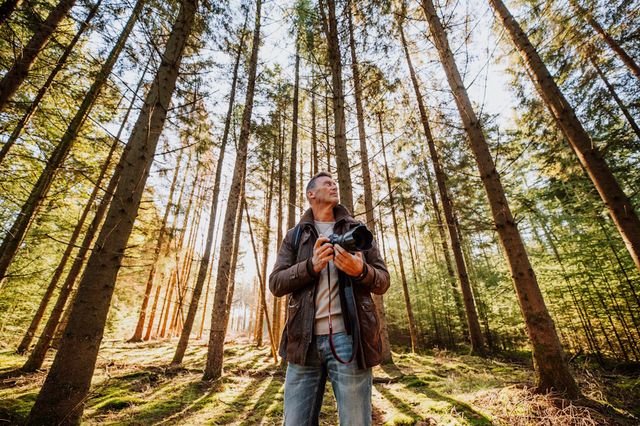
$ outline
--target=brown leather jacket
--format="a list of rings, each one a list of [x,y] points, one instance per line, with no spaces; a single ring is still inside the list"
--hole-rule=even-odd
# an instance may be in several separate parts
[[[308,209],[303,215],[298,225],[300,234],[297,253],[293,249],[296,227],[288,231],[280,248],[274,268],[269,278],[269,286],[272,293],[278,297],[288,295],[287,321],[281,339],[279,352],[282,357],[290,362],[301,365],[305,364],[308,349],[313,336],[315,313],[315,291],[319,276],[313,270],[311,261],[314,245],[317,237],[312,210]],[[364,253],[368,271],[367,275],[357,283],[343,272],[339,271],[339,288],[341,307],[347,333],[353,336],[360,336],[356,358],[359,368],[366,368],[381,364],[381,341],[379,323],[371,293],[384,294],[390,286],[390,276],[374,241],[372,248]],[[344,206],[338,204],[334,209],[335,224],[334,233],[341,234],[361,223],[355,220]],[[347,286],[352,286],[356,309],[349,309],[346,298],[349,293],[345,291]]]

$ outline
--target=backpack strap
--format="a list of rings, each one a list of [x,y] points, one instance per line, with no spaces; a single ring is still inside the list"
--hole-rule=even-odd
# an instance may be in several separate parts
[[[298,251],[299,246],[301,237],[302,227],[300,224],[297,224],[294,229],[294,235],[293,246],[292,246],[294,253],[297,253]]]

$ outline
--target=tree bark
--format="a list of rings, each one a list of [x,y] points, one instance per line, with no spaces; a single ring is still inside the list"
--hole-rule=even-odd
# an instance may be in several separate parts
[[[640,78],[640,66],[635,61],[609,33],[603,29],[601,25],[596,21],[591,12],[580,5],[577,0],[570,0],[571,5],[577,10],[578,14],[582,16],[587,22],[606,43],[637,78]]]
[[[373,199],[373,193],[371,185],[371,176],[369,166],[369,160],[368,149],[366,143],[366,137],[364,111],[362,100],[362,87],[358,60],[356,52],[356,44],[353,26],[352,9],[356,5],[350,0],[347,6],[347,12],[352,72],[353,76],[354,92],[358,130],[360,153],[360,159],[363,182],[366,225],[371,229],[375,229],[376,225],[374,216]],[[381,338],[382,344],[382,363],[393,363],[390,346],[383,296],[374,294],[373,298],[380,323]],[[315,108],[311,110],[315,113]]]
[[[414,353],[418,348],[418,338],[416,328],[416,324],[412,308],[409,291],[406,277],[400,241],[400,237],[398,228],[393,191],[386,155],[386,149],[384,141],[384,132],[382,122],[382,114],[378,112],[378,121],[379,125],[385,173],[387,184],[390,205],[398,254],[400,273],[403,287],[403,291],[408,320],[411,343],[411,349]]]
[[[34,99],[29,105],[26,112],[22,116],[14,128],[11,134],[0,150],[0,165],[3,162],[8,152],[18,139],[24,128],[29,122],[38,107],[40,102],[52,84],[55,78],[62,69],[77,43],[88,28],[90,23],[96,15],[102,0],[98,0],[90,9],[85,19],[81,24],[78,30],[63,52],[44,84],[38,91]],[[5,5],[18,2],[15,0],[7,0],[0,8],[0,15]],[[2,18],[0,17],[0,27],[2,24]]]
[[[296,188],[297,178],[296,174],[297,162],[298,138],[298,120],[299,98],[299,65],[300,61],[299,48],[300,50],[299,42],[296,43],[295,68],[293,100],[292,127],[289,173],[288,187],[288,204],[287,229],[293,228],[296,223]]]
[[[163,54],[163,58],[127,144],[129,149],[121,164],[121,176],[104,224],[80,282],[77,294],[61,344],[42,388],[27,420],[27,424],[79,423],[83,409],[83,404],[89,389],[118,272],[134,222],[159,139],[171,101],[176,82],[183,53],[192,29],[198,5],[197,0],[183,0]]]
[[[533,82],[557,123],[582,165],[586,170],[595,187],[606,206],[610,215],[617,227],[636,266],[640,272],[640,220],[629,199],[622,189],[599,151],[596,147],[577,117],[574,110],[564,96],[535,49],[522,29],[501,0],[488,0],[502,21],[514,44],[524,60],[528,72]]]
[[[464,304],[471,346],[471,354],[484,356],[485,352],[483,339],[467,270],[457,229],[454,218],[453,207],[446,184],[446,176],[442,167],[430,126],[428,116],[421,93],[418,80],[413,67],[404,33],[402,20],[399,24],[400,36],[416,97],[420,114],[420,118],[427,141],[429,151],[435,173],[436,180],[444,213],[456,265],[457,273]]]
[[[177,158],[176,165],[169,192],[168,199],[160,226],[159,233],[151,260],[151,268],[148,275],[142,302],[136,327],[133,335],[128,342],[138,342],[142,341],[143,333],[146,317],[146,311],[153,286],[160,256],[164,243],[165,236],[167,232],[167,224],[172,205],[174,193],[180,172],[184,150],[181,150]]]
[[[422,3],[428,23],[458,109],[487,194],[495,225],[506,255],[521,309],[532,346],[537,389],[542,392],[554,390],[570,398],[578,397],[580,392],[570,372],[552,320],[548,312],[516,223],[511,213],[500,178],[487,144],[482,127],[473,109],[448,43],[447,37],[431,0],[423,0]]]
[[[235,221],[241,188],[246,172],[247,149],[251,130],[251,119],[256,80],[256,75],[260,37],[261,0],[257,0],[256,4],[255,25],[253,33],[252,49],[250,58],[246,97],[232,180],[225,214],[220,250],[213,307],[207,358],[203,379],[210,380],[219,378],[222,373],[223,349],[226,330],[226,325],[219,320],[225,318],[226,302],[229,284],[230,267],[232,254],[232,240],[234,235]]]
[[[327,39],[328,55],[332,78],[332,90],[334,121],[335,141],[335,153],[340,195],[340,203],[346,207],[350,212],[353,212],[353,203],[352,186],[347,148],[346,129],[344,106],[344,97],[342,75],[342,64],[340,51],[336,13],[335,0],[327,0],[328,16],[328,21],[324,6],[324,0],[320,0],[319,5],[324,31]]]
[[[176,365],[181,363],[186,350],[193,323],[197,310],[202,290],[209,269],[209,263],[211,260],[215,225],[220,187],[221,177],[225,154],[226,145],[227,145],[235,98],[238,75],[238,71],[243,48],[246,27],[248,19],[248,9],[245,14],[245,20],[243,26],[233,69],[233,75],[228,107],[218,159],[213,187],[207,234],[204,253],[200,262],[198,273],[186,321],[181,332],[177,348],[172,361],[172,364]]]
[[[0,248],[0,288],[2,280],[7,276],[7,271],[20,245],[36,211],[44,199],[51,185],[56,173],[63,164],[73,145],[82,126],[107,80],[135,24],[146,0],[138,0],[118,39],[106,60],[103,64],[98,75],[84,98],[82,103],[65,132],[61,140],[50,156],[44,169],[17,217],[6,236]]]
[[[36,58],[52,35],[60,23],[68,14],[71,9],[75,4],[75,0],[61,0],[51,11],[44,22],[36,27],[37,28],[33,35],[17,60],[2,78],[0,82],[0,111],[5,111],[8,103],[11,98],[16,92],[25,79]]]

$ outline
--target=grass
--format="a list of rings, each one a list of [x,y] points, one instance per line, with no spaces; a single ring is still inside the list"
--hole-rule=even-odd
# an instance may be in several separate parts
[[[501,359],[486,359],[442,351],[426,354],[394,353],[394,364],[374,368],[373,409],[374,425],[521,425],[544,424],[554,425],[637,424],[640,416],[640,377],[632,375],[619,375],[578,367],[577,373],[583,392],[593,401],[601,402],[597,409],[567,403],[532,393],[533,373],[528,364]],[[131,425],[150,424],[278,425],[282,423],[283,409],[284,371],[273,363],[266,348],[259,349],[247,344],[231,343],[225,351],[224,377],[212,383],[201,381],[201,373],[206,357],[206,346],[194,343],[185,356],[184,369],[169,368],[175,345],[173,341],[147,343],[107,342],[102,348],[83,416],[83,424]],[[0,423],[17,424],[24,422],[45,378],[44,371],[6,379],[0,382]],[[338,413],[331,386],[327,383],[320,420],[321,425],[338,424]],[[22,364],[25,358],[7,351],[0,354],[0,371],[7,371]]]

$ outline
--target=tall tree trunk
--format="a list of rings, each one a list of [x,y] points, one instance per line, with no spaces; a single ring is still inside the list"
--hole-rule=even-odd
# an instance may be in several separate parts
[[[34,371],[40,368],[55,332],[61,316],[81,269],[88,251],[109,204],[119,178],[119,171],[116,167],[103,196],[97,208],[93,219],[88,228],[72,265],[62,286],[55,305],[32,353],[21,369],[23,371]],[[142,74],[132,95],[131,101],[126,111],[119,129],[114,138],[114,147],[118,144],[136,100],[137,94],[143,83],[148,67],[149,61],[144,69]],[[107,169],[103,169],[93,192],[101,187],[100,183],[104,177]],[[23,340],[20,346],[24,346],[24,352],[30,343]],[[104,164],[110,163],[110,157],[113,153],[113,148]],[[34,334],[39,324],[32,325]],[[89,209],[93,201],[86,204]],[[53,285],[57,286],[57,279]]]
[[[369,160],[368,149],[366,143],[366,137],[364,113],[364,109],[362,103],[362,87],[358,60],[356,52],[356,43],[354,35],[353,25],[352,10],[355,6],[351,0],[350,0],[347,6],[347,12],[352,72],[353,76],[354,91],[359,140],[361,169],[363,182],[366,224],[371,229],[375,229],[376,225],[375,223],[373,203],[373,193],[371,185],[371,176],[369,168]],[[383,296],[374,294],[373,298],[380,323],[381,338],[382,346],[382,363],[391,363],[392,359]]]
[[[467,270],[460,242],[460,238],[454,220],[453,207],[446,184],[446,176],[442,167],[431,130],[427,113],[419,86],[419,82],[413,68],[403,28],[403,22],[399,21],[399,29],[401,40],[414,89],[419,109],[422,124],[427,140],[430,155],[434,169],[437,184],[448,230],[457,270],[458,278],[463,298],[471,346],[471,354],[484,355],[485,351],[483,339]]]
[[[216,279],[216,288],[214,298],[207,358],[203,379],[208,380],[219,378],[222,373],[223,349],[226,330],[226,324],[222,324],[220,320],[225,317],[226,303],[229,284],[230,267],[232,254],[232,242],[235,226],[235,218],[240,201],[239,197],[246,170],[247,149],[251,130],[250,126],[255,88],[259,46],[260,42],[260,21],[262,0],[257,0],[256,5],[255,23],[250,61],[246,95],[241,128],[237,149],[235,165],[225,214]]]
[[[297,178],[296,174],[297,162],[298,138],[298,120],[299,98],[299,72],[300,54],[299,56],[300,43],[296,41],[295,70],[293,100],[292,127],[289,171],[288,190],[288,204],[287,229],[293,228],[296,223],[296,188]]]
[[[580,392],[570,372],[552,320],[548,312],[516,223],[511,213],[500,178],[487,144],[482,127],[473,109],[448,43],[447,37],[431,0],[423,0],[422,3],[429,26],[457,106],[487,194],[495,225],[504,249],[532,347],[536,378],[537,389],[544,392],[552,389],[569,397],[578,397]]]
[[[617,93],[615,89],[600,67],[596,59],[593,54],[589,53],[588,58],[593,67],[600,78],[618,106],[626,119],[629,125],[634,132],[637,138],[640,140],[640,128],[636,122],[633,116],[627,107]]]
[[[326,87],[324,101],[325,125],[326,152],[327,162],[327,172],[332,174],[331,161],[331,144],[330,142],[331,138],[329,120],[330,117],[329,112],[329,92],[328,87]]]
[[[185,151],[181,149],[176,161],[176,165],[169,192],[168,199],[160,226],[159,234],[151,260],[151,268],[148,274],[146,285],[136,327],[133,335],[128,342],[140,342],[142,339],[146,316],[146,312],[154,281],[161,252],[164,245],[164,241],[167,230],[168,217],[172,207],[173,198],[181,167],[182,157]]]
[[[170,105],[178,74],[183,52],[192,29],[198,5],[196,0],[183,0],[163,54],[163,58],[127,144],[130,148],[121,164],[121,176],[105,221],[82,278],[60,348],[28,419],[27,424],[79,423],[91,381],[119,268],[130,235],[153,159],[155,151]]]
[[[44,199],[58,170],[65,160],[72,147],[83,124],[90,112],[109,76],[119,56],[123,49],[144,4],[145,0],[138,0],[124,28],[106,60],[103,64],[98,75],[84,98],[82,103],[65,132],[61,140],[50,156],[43,171],[6,236],[0,248],[0,285],[20,245],[36,211]]]
[[[26,78],[30,69],[44,46],[57,28],[60,23],[68,14],[71,9],[75,4],[75,0],[61,0],[51,11],[44,22],[36,27],[36,30],[16,61],[13,65],[2,78],[0,82],[0,111],[4,111],[10,99],[15,93]]]
[[[265,198],[265,214],[262,239],[262,256],[260,264],[258,267],[262,278],[266,277],[269,248],[270,227],[271,219],[271,211],[273,196],[273,178],[275,163],[269,156],[267,161],[271,163],[270,170],[267,178],[269,183]],[[268,316],[266,308],[266,280],[261,278],[260,281],[260,288],[261,306],[264,305],[264,316],[268,319]],[[256,345],[259,347],[262,346],[263,323],[262,314],[258,316],[257,337]],[[270,328],[269,332],[272,336],[272,331]],[[251,227],[250,229],[250,233],[252,237]],[[264,304],[262,302],[263,298],[265,300]]]
[[[342,76],[342,64],[340,51],[336,13],[335,0],[326,0],[328,11],[328,21],[324,8],[324,0],[320,0],[319,5],[323,27],[326,36],[328,49],[328,57],[331,70],[332,80],[332,91],[335,137],[335,153],[340,195],[340,203],[346,207],[350,212],[353,212],[353,203],[352,186],[347,148],[346,129],[344,106],[344,96]]]
[[[316,91],[317,87],[315,83],[315,75],[312,68],[312,76],[313,86],[311,92],[311,141],[312,151],[311,155],[312,171],[311,175],[313,176],[319,172],[318,161],[318,149],[317,126],[317,121],[316,98]]]
[[[609,167],[578,119],[573,109],[562,93],[537,52],[522,29],[501,0],[488,0],[501,19],[514,44],[521,55],[527,67],[528,72],[533,82],[557,123],[583,166],[586,170],[600,196],[608,209],[610,215],[617,227],[636,266],[640,272],[640,220],[629,199],[623,191]]]
[[[640,79],[640,66],[635,61],[609,33],[603,29],[601,25],[596,21],[591,12],[580,5],[577,0],[570,0],[570,3],[576,10],[598,34],[615,53],[619,58],[636,77]]]
[[[282,185],[284,170],[284,148],[285,134],[284,121],[281,114],[279,114],[278,161],[278,172],[277,189],[278,193],[277,198],[277,207],[276,218],[277,216],[276,233],[277,251],[279,251],[283,238],[283,231],[282,227],[283,215],[283,205],[282,207],[283,189]],[[274,297],[273,318],[273,336],[279,337],[281,328],[281,308],[283,297]],[[317,156],[316,158],[316,165],[317,163]]]
[[[408,286],[405,272],[398,227],[398,223],[396,215],[395,204],[391,180],[386,155],[386,149],[384,141],[384,131],[382,123],[382,114],[378,112],[378,119],[383,157],[384,161],[384,166],[390,205],[398,254],[400,273],[403,287],[403,291],[408,320],[411,343],[411,349],[414,353],[418,347],[418,338],[416,330],[416,324],[412,308]]]
[[[427,179],[429,193],[433,208],[443,253],[447,270],[447,275],[448,281],[451,287],[451,292],[456,308],[456,313],[466,334],[469,331],[459,290],[456,284],[456,278],[451,259],[447,238],[445,234],[445,226],[443,222],[439,205],[437,200],[431,175],[422,146],[421,147],[421,154],[425,164],[425,172]]]
[[[263,315],[266,322],[268,334],[270,341],[270,349],[275,362],[277,362],[277,352],[275,340],[271,332],[271,326],[266,303],[266,278],[261,269],[251,224],[251,220],[245,200],[244,205],[247,223],[252,247],[256,265],[256,269],[258,272],[258,303],[256,327],[256,335],[260,339],[256,342],[257,346],[261,346],[261,342],[263,330],[263,323],[261,318]]]
[[[0,165],[3,162],[8,152],[18,139],[24,128],[29,122],[39,105],[42,99],[49,89],[55,78],[62,69],[77,43],[88,28],[90,23],[96,15],[102,0],[98,0],[90,9],[85,19],[81,24],[78,30],[63,52],[44,84],[38,91],[35,97],[14,128],[11,134],[0,150]],[[0,6],[0,13],[7,3],[16,3],[16,0],[8,0]],[[0,25],[3,24],[0,17]]]
[[[23,0],[5,0],[0,6],[0,26],[2,26],[8,19],[11,15],[21,4]]]
[[[196,313],[202,289],[209,267],[209,262],[213,263],[211,258],[214,239],[215,220],[217,215],[217,211],[222,171],[224,160],[226,147],[230,130],[238,77],[238,70],[243,49],[247,23],[249,14],[247,9],[245,13],[245,18],[236,55],[233,71],[233,75],[228,107],[218,159],[213,187],[207,235],[203,257],[201,259],[191,302],[187,316],[172,363],[177,364],[181,363],[187,346],[188,340]],[[204,323],[204,311],[203,313],[203,325]]]

